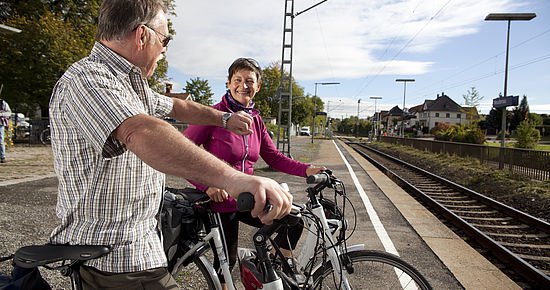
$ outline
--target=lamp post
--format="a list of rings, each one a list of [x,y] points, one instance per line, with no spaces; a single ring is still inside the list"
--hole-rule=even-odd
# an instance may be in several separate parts
[[[360,103],[361,99],[358,99],[357,104],[357,115],[356,130],[355,135],[356,133],[356,137],[360,137],[358,136],[359,126],[359,117]]]
[[[485,21],[507,21],[507,38],[506,45],[505,68],[504,89],[504,93],[503,97],[507,97],[508,68],[509,50],[510,29],[511,21],[528,21],[536,17],[536,13],[491,13],[486,16]],[[506,106],[502,107],[501,138],[501,147],[504,148],[505,146],[506,116]]]
[[[405,110],[405,105],[406,87],[406,83],[409,82],[415,82],[415,79],[396,79],[396,82],[403,82],[404,86],[403,104],[401,128],[401,137],[404,138],[404,128]]]
[[[377,114],[377,100],[382,99],[382,97],[378,96],[371,96],[370,99],[374,99],[375,103],[375,115],[374,113],[375,120],[374,133],[374,137],[376,138],[378,134],[379,115],[378,117]]]
[[[314,104],[314,111],[312,125],[311,139],[311,143],[314,143],[315,123],[315,118],[317,114],[317,107],[315,101]],[[339,82],[315,82],[315,92],[314,96],[317,97],[317,86],[320,85],[338,85],[341,83]]]

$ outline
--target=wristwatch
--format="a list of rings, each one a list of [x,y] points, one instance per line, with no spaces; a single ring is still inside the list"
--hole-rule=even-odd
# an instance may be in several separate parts
[[[227,123],[230,118],[231,118],[232,114],[232,113],[227,112],[222,115],[222,123],[224,128],[227,129]]]

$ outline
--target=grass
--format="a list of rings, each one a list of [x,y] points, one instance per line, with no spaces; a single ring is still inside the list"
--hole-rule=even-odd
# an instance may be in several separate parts
[[[535,150],[550,151],[550,145],[544,144],[539,144],[533,149]],[[500,140],[498,140],[494,142],[485,142],[484,145],[485,145],[493,147],[500,147],[501,145],[501,144]],[[515,148],[514,146],[515,142],[508,142],[504,145],[508,148]]]

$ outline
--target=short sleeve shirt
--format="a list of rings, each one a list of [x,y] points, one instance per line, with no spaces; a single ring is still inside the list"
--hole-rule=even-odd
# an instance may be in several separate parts
[[[167,263],[157,228],[157,216],[161,205],[165,176],[146,164],[111,136],[113,131],[126,119],[139,114],[161,117],[166,116],[172,109],[172,100],[151,90],[138,68],[99,42],[95,44],[89,56],[73,64],[56,83],[50,102],[50,121],[55,170],[59,180],[58,199],[56,212],[62,223],[51,233],[50,241],[56,244],[107,245],[113,248],[107,256],[89,261],[87,265],[109,272],[132,272],[161,267],[165,267]]]

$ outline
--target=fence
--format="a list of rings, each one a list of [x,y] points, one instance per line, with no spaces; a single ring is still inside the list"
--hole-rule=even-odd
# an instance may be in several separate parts
[[[381,141],[394,144],[398,144],[410,146],[419,150],[443,154],[447,154],[478,159],[480,163],[493,166],[497,166],[501,169],[507,169],[514,173],[521,174],[533,179],[544,181],[550,181],[550,152],[546,151],[523,149],[494,147],[483,145],[461,143],[440,141],[406,138],[390,137],[381,137]]]

